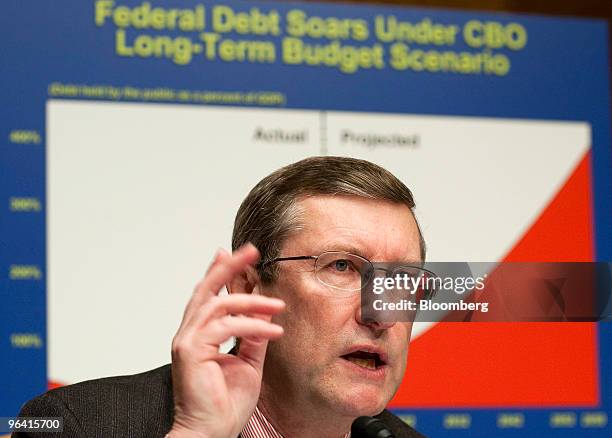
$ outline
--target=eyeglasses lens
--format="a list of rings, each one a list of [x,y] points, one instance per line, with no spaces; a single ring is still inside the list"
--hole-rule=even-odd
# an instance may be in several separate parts
[[[320,255],[317,260],[315,266],[315,273],[319,281],[328,286],[338,289],[348,291],[356,291],[361,289],[362,273],[367,276],[371,276],[372,266],[367,260],[355,255],[344,252],[327,252]]]

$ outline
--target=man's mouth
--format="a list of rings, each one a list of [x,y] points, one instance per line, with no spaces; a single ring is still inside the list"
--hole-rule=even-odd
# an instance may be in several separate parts
[[[340,356],[344,359],[364,368],[375,370],[387,364],[383,361],[378,353],[369,352],[358,350],[342,356]]]

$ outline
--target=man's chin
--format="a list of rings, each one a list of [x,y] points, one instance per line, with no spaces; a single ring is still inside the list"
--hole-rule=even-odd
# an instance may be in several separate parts
[[[354,418],[365,415],[371,416],[379,414],[384,409],[398,387],[391,385],[392,378],[387,369],[383,378],[372,378],[368,375],[364,376],[354,370],[342,361],[338,361],[322,381],[328,382],[320,387],[319,395],[323,395],[327,407],[342,416]]]
[[[364,387],[354,386],[352,389],[349,385],[346,390],[338,397],[339,399],[336,405],[336,410],[341,410],[340,414],[353,417],[365,416],[373,416],[379,414],[386,406],[389,400],[381,394],[381,388]]]

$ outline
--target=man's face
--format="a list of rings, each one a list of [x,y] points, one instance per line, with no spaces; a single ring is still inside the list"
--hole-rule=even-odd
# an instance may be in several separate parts
[[[395,393],[404,375],[412,323],[363,323],[360,318],[360,292],[338,294],[337,290],[321,284],[314,276],[314,260],[282,261],[278,266],[278,280],[263,288],[264,295],[281,297],[287,304],[287,310],[274,321],[283,326],[286,334],[280,339],[269,344],[265,364],[262,390],[264,398],[274,398],[278,404],[289,400],[324,408],[345,416],[374,415],[382,410]],[[419,234],[413,215],[406,205],[349,196],[316,196],[297,202],[304,213],[302,220],[304,227],[288,239],[282,247],[280,257],[311,255],[316,256],[325,251],[346,251],[366,258],[374,262],[393,261],[414,262],[420,260]],[[364,355],[376,354],[385,364],[371,370],[371,361],[353,360]]]

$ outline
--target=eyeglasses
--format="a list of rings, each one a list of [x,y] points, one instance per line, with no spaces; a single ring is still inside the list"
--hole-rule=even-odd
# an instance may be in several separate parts
[[[403,264],[374,264],[364,257],[342,251],[327,251],[317,256],[305,256],[280,257],[260,263],[262,268],[278,262],[302,260],[314,260],[314,273],[317,280],[324,285],[341,291],[353,293],[362,290],[376,275],[376,271],[383,271],[386,278],[423,278],[436,277],[433,273],[420,267]],[[418,295],[424,298],[430,298],[436,291],[421,288]],[[432,284],[427,281],[419,281],[420,285]]]

